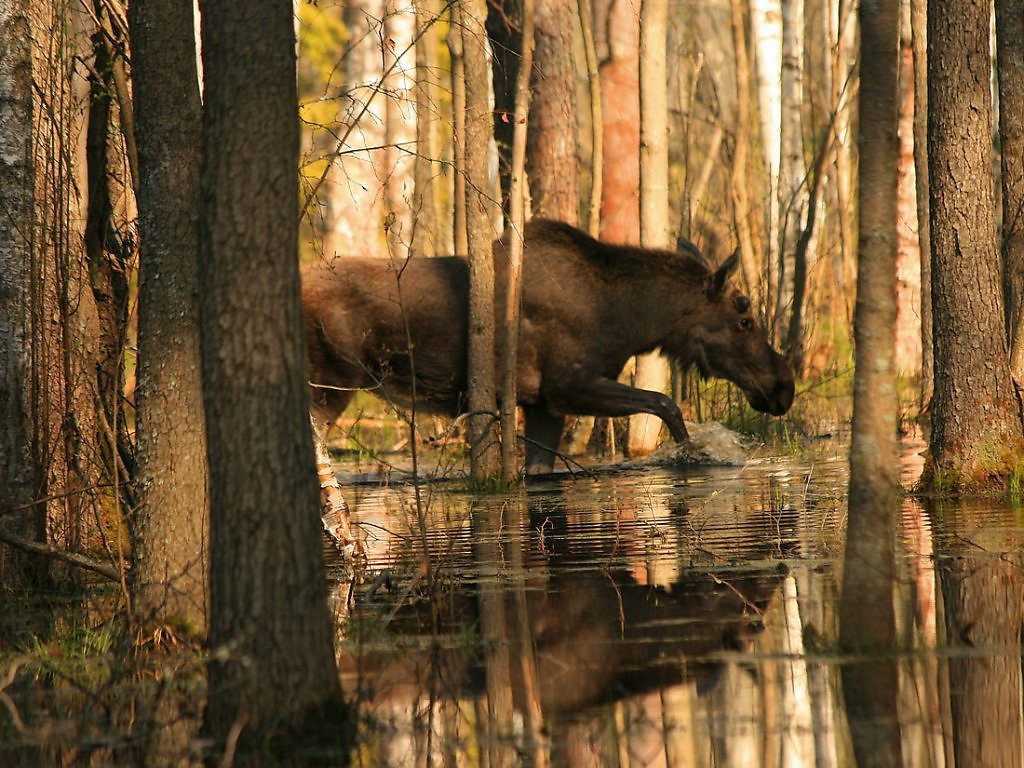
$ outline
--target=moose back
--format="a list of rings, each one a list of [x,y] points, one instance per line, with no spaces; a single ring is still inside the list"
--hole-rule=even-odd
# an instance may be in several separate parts
[[[517,383],[525,424],[526,471],[532,474],[552,471],[566,415],[623,416],[644,412],[661,417],[676,442],[689,439],[679,407],[665,395],[620,384],[617,379],[628,358],[657,348],[685,368],[696,365],[701,374],[735,382],[755,409],[778,416],[787,412],[795,394],[791,369],[754,322],[750,302],[728,279],[737,264],[735,255],[713,271],[691,243],[674,252],[606,244],[567,224],[535,219],[525,227]],[[314,408],[322,418],[333,420],[344,410],[356,389],[368,389],[389,402],[407,404],[414,398],[419,409],[456,415],[466,404],[469,266],[462,257],[400,259],[349,257],[304,270],[302,296]],[[499,240],[494,247],[496,271],[496,307],[504,308],[506,244]],[[501,370],[500,340],[496,355]]]

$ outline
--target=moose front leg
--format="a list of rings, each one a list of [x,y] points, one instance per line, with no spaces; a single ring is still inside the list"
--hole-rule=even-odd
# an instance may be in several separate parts
[[[564,417],[552,414],[544,404],[523,405],[523,412],[525,424],[525,473],[529,475],[549,473],[553,471],[556,454],[564,427]]]
[[[676,403],[662,393],[634,388],[606,378],[598,378],[559,395],[547,394],[548,399],[559,409],[568,413],[601,417],[629,416],[639,413],[648,413],[658,417],[664,422],[676,442],[687,442],[689,438],[680,410]]]

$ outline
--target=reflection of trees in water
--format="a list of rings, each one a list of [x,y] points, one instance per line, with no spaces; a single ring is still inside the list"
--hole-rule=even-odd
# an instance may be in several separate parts
[[[419,594],[382,600],[377,610],[391,618],[386,633],[403,645],[372,648],[358,628],[368,606],[364,606],[351,635],[359,654],[345,658],[349,691],[357,684],[363,696],[385,706],[427,701],[439,697],[464,702],[484,699],[484,708],[466,720],[484,719],[494,693],[495,659],[519,714],[534,704],[555,763],[579,765],[588,753],[592,760],[618,738],[624,752],[691,751],[715,738],[722,758],[739,735],[754,745],[759,739],[760,697],[756,692],[757,671],[730,659],[729,653],[745,652],[763,628],[764,615],[787,571],[777,558],[793,554],[793,514],[755,501],[752,510],[741,510],[738,496],[729,501],[710,490],[691,513],[685,498],[661,488],[620,490],[607,479],[582,497],[539,492],[504,506],[501,514],[473,515],[472,542],[477,564],[443,580],[442,595]],[[738,689],[747,698],[742,723],[729,725],[724,717],[700,722],[705,706],[734,707]],[[738,552],[734,532],[740,527],[747,534]],[[515,720],[520,734],[530,726],[520,716]],[[437,633],[431,629],[434,614],[441,618]],[[440,545],[452,554],[451,539]],[[482,721],[473,736],[483,735]]]
[[[1024,593],[1021,549],[1024,537],[1019,528],[994,527],[991,507],[940,506],[933,510],[933,517],[940,520],[938,555],[940,581],[945,619],[945,639],[951,648],[948,662],[949,700],[953,752],[956,766],[1020,767],[1024,748],[1022,742],[1021,628]]]
[[[833,650],[836,640],[838,524],[844,501],[835,491],[843,477],[751,469],[716,475],[628,474],[530,486],[522,497],[475,500],[449,492],[435,498],[429,545],[439,589],[427,590],[413,536],[395,539],[374,562],[413,563],[406,572],[397,567],[392,592],[378,591],[371,602],[357,602],[345,661],[347,690],[364,696],[366,765],[424,764],[427,754],[464,765],[490,749],[491,761],[575,766],[659,765],[758,766],[849,764],[852,757]],[[908,499],[901,522],[901,571],[894,588],[901,645],[899,719],[905,766],[971,765],[993,765],[1020,753],[1020,673],[1021,535],[1018,524],[1000,522],[998,510],[931,512],[935,527],[921,507]],[[502,684],[511,701],[511,733],[488,732],[488,650],[492,650],[490,678]],[[364,500],[357,518],[390,506],[390,520],[375,518],[381,529],[412,517],[397,488]],[[538,749],[528,747],[526,706],[533,705]],[[493,506],[485,521],[480,506]]]

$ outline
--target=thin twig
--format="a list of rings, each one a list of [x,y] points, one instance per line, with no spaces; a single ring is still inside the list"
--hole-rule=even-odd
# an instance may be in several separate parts
[[[25,551],[43,555],[60,560],[84,569],[92,571],[114,581],[119,581],[120,575],[118,571],[110,566],[78,553],[70,552],[39,542],[24,538],[0,529],[0,541]]]

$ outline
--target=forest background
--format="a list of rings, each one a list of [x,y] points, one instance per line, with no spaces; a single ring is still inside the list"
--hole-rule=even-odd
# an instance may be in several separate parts
[[[318,521],[267,509],[267,499],[294,510],[314,508],[317,488],[305,474],[311,451],[297,306],[297,261],[355,252],[397,256],[484,251],[505,226],[515,128],[525,124],[526,214],[564,219],[611,240],[665,245],[688,236],[715,262],[738,248],[743,282],[767,328],[802,379],[791,435],[841,427],[849,417],[858,254],[876,225],[892,240],[894,343],[878,365],[901,376],[907,388],[868,392],[893,404],[885,430],[924,414],[932,424],[925,488],[1019,485],[1022,263],[1023,67],[1024,13],[1016,2],[996,2],[994,45],[987,15],[962,3],[902,3],[902,21],[887,26],[900,64],[885,79],[897,95],[899,144],[883,142],[897,172],[891,233],[887,217],[858,222],[858,189],[872,188],[858,143],[858,15],[853,3],[824,0],[697,3],[564,2],[483,4],[257,3],[235,15],[218,2],[203,3],[202,60],[197,62],[193,12],[173,5],[30,1],[0,5],[3,34],[2,327],[4,522],[0,554],[5,616],[37,580],[75,580],[82,567],[119,584],[140,630],[156,621],[174,637],[203,636],[217,649],[247,620],[284,627],[306,645],[298,655],[254,637],[253,657],[268,660],[259,680],[230,660],[210,661],[212,731],[223,736],[243,700],[259,722],[261,705],[286,683],[306,689],[285,721],[339,706],[340,692],[321,675],[331,653],[321,587],[316,560]],[[272,606],[305,595],[300,621],[241,614],[237,580],[255,549],[277,558],[282,540],[295,543],[287,578],[267,567],[258,589]],[[736,399],[641,361],[635,366],[638,385],[673,388],[704,416],[731,412]],[[528,117],[516,105],[520,34],[530,19],[535,31]],[[656,189],[668,211],[652,241],[643,234],[644,190]]]

